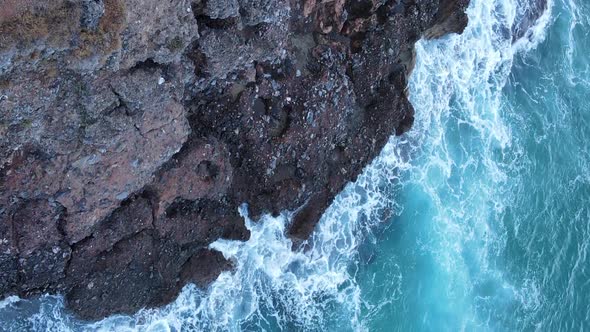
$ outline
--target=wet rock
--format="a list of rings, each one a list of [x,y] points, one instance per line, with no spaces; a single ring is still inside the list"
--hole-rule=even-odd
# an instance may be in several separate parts
[[[65,241],[59,225],[63,210],[57,206],[51,206],[47,201],[39,200],[24,203],[17,209],[12,217],[12,223],[15,234],[17,247],[19,252],[19,278],[21,290],[41,289],[50,286],[53,281],[61,279],[65,276],[65,269],[72,251]]]
[[[523,10],[517,12],[516,21],[517,22],[513,27],[512,32],[513,43],[522,38],[526,37],[527,31],[534,26],[539,18],[544,14],[547,9],[548,4],[547,0],[532,0],[527,2],[522,5]]]
[[[218,277],[219,273],[218,271],[227,270],[232,267],[231,263],[226,260],[221,253],[203,248],[190,258],[182,268],[181,277],[183,281],[187,283],[189,282],[194,283],[202,287],[206,287],[210,283]]]
[[[98,318],[115,312],[122,313],[131,313],[147,305],[154,305],[161,304],[170,299],[169,294],[166,298],[165,284],[162,278],[153,268],[153,263],[156,258],[156,248],[152,237],[146,232],[142,232],[131,238],[120,241],[109,251],[101,255],[93,266],[92,273],[79,283],[75,284],[73,288],[67,293],[66,298],[69,307],[76,311],[79,315],[85,318]]]
[[[156,229],[162,238],[171,238],[174,242],[181,245],[190,244],[196,244],[202,246],[209,244],[219,238],[225,238],[241,240],[247,239],[249,234],[244,225],[243,221],[236,212],[231,211],[228,207],[219,202],[206,199],[192,202],[184,200],[177,201],[168,208],[165,215],[158,219],[155,225]]]
[[[414,62],[413,45],[418,39],[462,31],[466,23],[465,8],[468,0],[352,0],[291,2],[278,0],[171,0],[23,1],[4,0],[0,9],[0,296],[15,294],[29,296],[45,292],[66,294],[68,307],[85,319],[97,319],[112,313],[128,313],[169,302],[188,281],[204,287],[232,265],[207,247],[218,238],[248,240],[249,234],[237,207],[248,202],[252,218],[288,210],[295,211],[288,233],[298,245],[306,240],[332,199],[381,151],[390,135],[409,131],[415,114],[407,98],[406,84]]]
[[[449,33],[462,33],[467,24],[468,17],[464,12],[470,0],[441,0],[435,19],[435,24],[424,33],[426,39],[438,38]]]
[[[227,215],[230,209],[214,201],[203,201],[199,202],[179,201],[172,204],[164,215],[154,222],[151,203],[147,198],[137,197],[115,211],[94,233],[93,237],[83,240],[74,246],[66,280],[66,298],[68,305],[82,317],[88,319],[96,319],[112,313],[132,313],[146,306],[157,306],[170,301],[187,282],[194,282],[204,287],[223,270],[231,267],[219,254],[211,252],[203,246],[220,237],[241,240],[247,239],[247,233],[242,220],[237,214]]]
[[[125,238],[129,238],[145,230],[153,229],[153,223],[152,206],[148,200],[140,197],[126,203],[113,212],[111,216],[105,219],[95,230],[92,236],[81,241],[73,246],[73,253],[71,262],[69,266],[68,274],[72,276],[80,276],[80,281],[84,279],[89,270],[100,254],[112,250],[113,246]]]
[[[0,212],[0,217],[2,217],[2,222],[0,222],[0,293],[5,294],[17,286],[18,280],[18,253],[15,242],[12,224],[12,220],[7,218]]]

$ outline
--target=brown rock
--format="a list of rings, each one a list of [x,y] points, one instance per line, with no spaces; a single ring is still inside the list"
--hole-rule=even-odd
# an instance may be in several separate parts
[[[277,0],[181,0],[175,1],[141,0],[20,1],[0,0],[0,295],[30,296],[42,292],[66,293],[67,305],[82,317],[94,320],[113,313],[128,313],[169,302],[188,281],[203,287],[232,265],[219,253],[208,250],[208,245],[219,238],[246,240],[250,235],[236,209],[248,202],[252,218],[287,210],[296,211],[288,234],[298,243],[306,239],[333,198],[379,153],[391,134],[401,134],[411,128],[414,111],[407,98],[406,79],[413,66],[413,45],[418,39],[462,31],[466,23],[465,9],[468,0],[351,0],[290,2]]]
[[[189,259],[183,267],[181,274],[182,281],[187,283],[189,282],[194,283],[202,287],[205,287],[217,278],[220,271],[231,269],[232,266],[219,252],[205,249],[198,252]]]
[[[205,140],[198,139],[190,142],[172,161],[161,173],[153,185],[155,190],[159,193],[157,215],[161,215],[168,206],[176,199],[180,199],[193,201],[204,198],[219,198],[226,194],[233,177],[233,171],[229,161],[229,153],[224,143],[212,138]]]

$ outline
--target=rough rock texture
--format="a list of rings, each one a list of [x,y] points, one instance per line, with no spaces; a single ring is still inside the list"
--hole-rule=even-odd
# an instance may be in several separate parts
[[[413,123],[413,110],[406,96],[406,78],[413,64],[413,44],[421,37],[434,38],[464,29],[466,0],[0,0],[0,295],[18,294],[25,297],[43,292],[65,293],[68,306],[82,317],[92,319],[115,313],[125,313],[171,301],[185,283],[192,282],[204,287],[223,270],[232,267],[218,252],[209,251],[208,245],[219,238],[246,240],[250,235],[236,209],[241,203],[248,202],[251,215],[296,210],[289,232],[297,245],[309,236],[323,211],[347,182],[355,179],[364,167],[378,154],[390,135],[406,132]]]

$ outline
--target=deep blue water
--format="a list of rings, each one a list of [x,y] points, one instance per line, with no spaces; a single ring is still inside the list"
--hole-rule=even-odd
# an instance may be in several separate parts
[[[354,184],[350,184],[326,213],[311,240],[312,250],[294,253],[284,231],[289,215],[248,223],[253,235],[248,242],[218,241],[212,246],[238,262],[236,271],[224,274],[204,293],[189,285],[175,302],[158,310],[145,310],[132,317],[115,316],[93,324],[78,322],[64,311],[61,297],[46,296],[34,302],[11,298],[0,303],[0,331],[128,331],[257,330],[280,331],[585,331],[590,329],[590,113],[590,0],[553,0],[548,11],[522,40],[512,43],[511,29],[519,20],[531,0],[473,0],[467,12],[471,20],[463,36],[452,35],[436,41],[421,41],[417,46],[418,60],[410,81],[410,93],[417,115],[414,128],[401,138],[393,137],[382,153]]]

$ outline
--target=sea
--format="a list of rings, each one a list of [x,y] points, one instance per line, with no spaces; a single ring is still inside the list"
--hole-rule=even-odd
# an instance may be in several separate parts
[[[538,0],[472,0],[467,10],[469,23],[463,34],[417,42],[417,63],[409,79],[409,97],[417,112],[413,129],[399,137],[392,136],[381,154],[336,199],[323,216],[307,246],[294,251],[285,231],[291,220],[290,212],[254,220],[249,219],[247,201],[239,210],[252,234],[247,242],[219,240],[210,245],[235,263],[235,270],[222,273],[205,291],[188,284],[174,302],[161,308],[143,310],[131,316],[117,315],[95,322],[81,322],[66,310],[62,296],[47,295],[27,300],[12,296],[0,302],[0,331],[138,331],[155,332],[214,331],[590,331],[590,0],[549,0],[542,15],[516,33]]]

